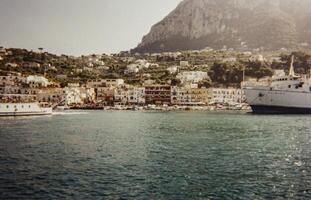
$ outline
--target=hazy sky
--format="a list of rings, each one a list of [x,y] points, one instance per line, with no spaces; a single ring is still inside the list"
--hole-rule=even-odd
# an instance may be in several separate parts
[[[152,25],[159,21],[178,5],[181,0],[0,0],[0,46],[11,47],[17,47],[31,49],[36,49],[43,46],[47,51],[59,54],[63,53],[67,54],[76,55],[95,53],[107,53],[118,52],[122,50],[128,50],[135,47],[141,40],[142,36],[148,33]]]

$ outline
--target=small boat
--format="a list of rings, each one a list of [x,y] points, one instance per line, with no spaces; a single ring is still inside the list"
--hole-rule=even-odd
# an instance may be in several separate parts
[[[15,95],[1,95],[0,98],[0,116],[30,116],[45,115],[49,115],[53,114],[52,107],[45,107],[41,106],[38,102],[34,101],[34,96],[28,95],[19,95],[13,94]]]

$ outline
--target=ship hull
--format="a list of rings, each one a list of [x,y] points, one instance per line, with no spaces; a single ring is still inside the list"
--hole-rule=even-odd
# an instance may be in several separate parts
[[[270,90],[262,88],[260,89],[251,88],[247,88],[244,90],[247,101],[247,103],[251,106],[253,113],[258,114],[311,114],[311,93],[307,92],[283,91],[285,90]]]
[[[4,117],[17,116],[37,116],[52,115],[52,112],[0,112],[0,117]]]
[[[251,105],[252,110],[254,114],[311,114],[311,108],[305,108],[291,107],[275,106],[257,105]]]
[[[33,116],[52,115],[52,112],[53,114],[52,108],[44,108],[40,107],[37,103],[0,103],[0,117],[17,116]]]

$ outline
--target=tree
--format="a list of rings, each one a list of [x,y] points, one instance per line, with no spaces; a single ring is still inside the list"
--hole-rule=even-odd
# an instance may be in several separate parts
[[[218,83],[226,83],[227,81],[227,77],[226,75],[229,69],[228,68],[227,64],[223,63],[214,63],[211,68],[209,74],[209,75],[213,82]]]
[[[247,76],[254,77],[258,79],[268,76],[272,76],[273,75],[273,71],[270,66],[266,63],[264,62],[260,62],[256,61],[254,62],[250,62],[246,63],[245,74]]]
[[[243,77],[243,65],[242,65],[239,63],[232,63],[234,64],[226,63],[214,63],[214,64],[211,68],[209,75],[212,81],[212,82],[225,85],[228,86],[234,84],[238,84],[242,81]]]
[[[173,78],[171,81],[171,85],[173,86],[177,86],[181,84],[181,80],[176,78]]]
[[[275,66],[275,68],[283,69],[287,71],[288,71],[291,61],[291,57],[294,56],[294,64],[295,72],[299,74],[305,74],[309,73],[310,67],[311,55],[305,52],[299,51],[297,52],[293,52],[293,53],[289,55],[284,55],[286,54],[281,55],[281,60],[283,64],[279,65],[280,66]]]
[[[203,87],[208,88],[212,86],[212,81],[210,77],[208,77],[208,78],[203,80],[198,83],[200,84],[198,84],[201,89]]]

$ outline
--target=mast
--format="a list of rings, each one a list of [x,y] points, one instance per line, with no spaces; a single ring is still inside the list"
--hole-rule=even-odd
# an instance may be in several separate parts
[[[245,81],[245,66],[243,66],[242,77],[242,82],[240,83],[240,87],[243,88]]]
[[[243,66],[243,84],[245,81],[245,66]]]
[[[295,76],[294,67],[293,63],[294,65],[294,55],[291,56],[291,61],[289,73],[289,76],[293,76],[291,77]]]

